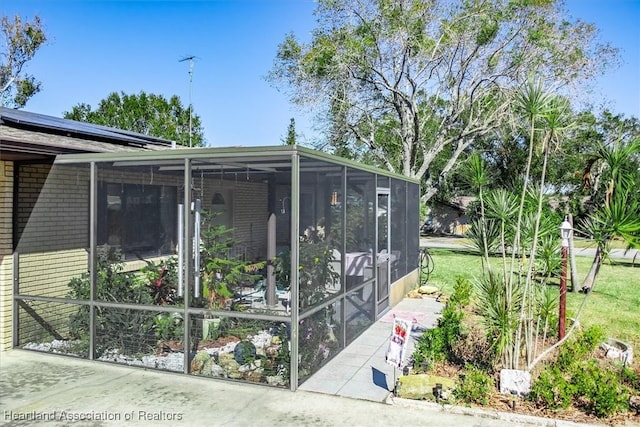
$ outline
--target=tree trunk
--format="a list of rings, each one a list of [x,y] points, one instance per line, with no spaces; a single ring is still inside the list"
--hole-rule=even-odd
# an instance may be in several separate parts
[[[594,259],[588,274],[585,280],[581,289],[583,291],[586,293],[590,292],[593,286],[603,259],[603,253],[600,245],[598,245]]]
[[[577,269],[575,259],[574,234],[572,231],[569,238],[569,250],[570,264],[571,286],[571,292],[578,292],[578,286]],[[573,219],[572,213],[568,215],[568,220],[571,225],[572,229],[574,228]]]

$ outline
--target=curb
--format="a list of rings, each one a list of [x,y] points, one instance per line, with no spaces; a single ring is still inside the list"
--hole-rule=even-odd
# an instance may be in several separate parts
[[[476,408],[434,403],[434,402],[423,401],[394,397],[391,395],[385,403],[398,406],[422,408],[427,408],[453,414],[464,415],[498,420],[519,425],[529,425],[551,427],[583,427],[606,426],[606,424],[592,423],[581,423],[557,419],[540,417],[515,413],[487,410]]]

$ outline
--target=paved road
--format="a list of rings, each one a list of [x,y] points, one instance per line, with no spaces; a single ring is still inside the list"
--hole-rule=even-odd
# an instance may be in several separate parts
[[[449,248],[453,249],[460,248],[465,248],[472,249],[472,247],[468,245],[464,239],[455,237],[433,237],[421,236],[420,241],[420,247],[437,248]],[[621,249],[612,249],[609,256],[615,259],[625,259],[634,260],[640,264],[640,250],[636,249],[627,250]],[[595,248],[575,248],[575,252],[576,256],[580,256],[595,257]]]

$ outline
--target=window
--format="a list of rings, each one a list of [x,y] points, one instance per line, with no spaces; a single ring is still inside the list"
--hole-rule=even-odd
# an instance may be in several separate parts
[[[169,254],[174,253],[177,242],[177,188],[173,186],[101,183],[99,188],[98,213],[98,245],[107,244],[121,249],[126,259],[131,259]]]

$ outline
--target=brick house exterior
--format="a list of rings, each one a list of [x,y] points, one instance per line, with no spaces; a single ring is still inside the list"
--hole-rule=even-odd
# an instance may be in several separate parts
[[[50,175],[51,165],[58,154],[154,150],[170,149],[173,145],[170,141],[139,134],[22,111],[0,107],[0,352],[13,347],[13,325],[14,263],[19,258],[21,279],[39,285],[38,293],[47,296],[64,296],[67,291],[65,277],[87,271],[86,233],[78,233],[78,224],[84,224],[86,230],[88,219],[84,201],[88,193],[76,192],[72,195],[65,194],[62,186],[86,181],[86,170],[67,170]],[[65,208],[53,217],[47,208],[48,203]],[[43,200],[38,197],[45,185],[54,191],[47,192],[53,196]],[[27,237],[22,235],[27,221],[34,227]],[[60,235],[66,236],[61,247],[50,247],[50,242],[61,244]],[[50,263],[51,252],[56,252],[56,263]],[[29,333],[29,325],[22,325],[21,333]],[[52,316],[61,314],[52,311]]]

